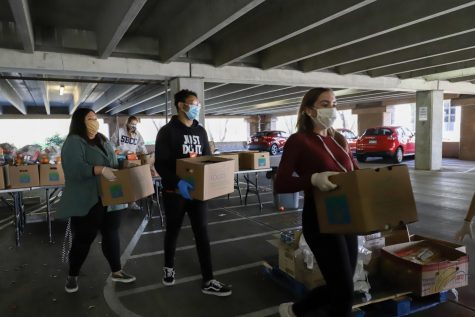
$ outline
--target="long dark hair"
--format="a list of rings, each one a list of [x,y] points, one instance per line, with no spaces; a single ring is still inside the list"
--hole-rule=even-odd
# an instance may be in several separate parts
[[[85,108],[79,108],[73,113],[72,117],[68,136],[71,135],[77,135],[81,137],[91,144],[103,143],[107,140],[105,136],[98,132],[95,138],[91,140],[88,136],[85,121],[86,116],[91,112],[95,113],[93,110]]]

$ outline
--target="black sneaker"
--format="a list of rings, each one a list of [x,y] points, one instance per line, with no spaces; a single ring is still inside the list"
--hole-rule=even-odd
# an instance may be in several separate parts
[[[175,272],[173,268],[163,267],[163,274],[162,283],[166,286],[170,286],[175,284]]]
[[[214,279],[203,284],[202,288],[202,292],[205,294],[219,296],[230,296],[232,293],[230,286],[227,286],[218,281]]]
[[[76,276],[68,276],[66,280],[65,289],[66,292],[69,293],[74,293],[78,291],[78,285],[77,281],[78,277]]]
[[[137,279],[133,276],[128,274],[123,271],[118,272],[120,273],[112,273],[111,278],[111,280],[115,282],[126,283],[130,283],[135,281]]]

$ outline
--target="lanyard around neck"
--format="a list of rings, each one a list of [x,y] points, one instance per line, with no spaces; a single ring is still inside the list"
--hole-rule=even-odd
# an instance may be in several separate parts
[[[323,145],[325,149],[332,158],[337,164],[344,172],[348,172],[348,170],[339,162],[331,151],[325,143],[320,135],[317,134],[318,139],[319,138]],[[352,172],[354,170],[354,166],[352,161],[349,155],[345,149],[332,137],[330,137],[333,142],[343,151],[348,158],[350,163],[351,169]]]

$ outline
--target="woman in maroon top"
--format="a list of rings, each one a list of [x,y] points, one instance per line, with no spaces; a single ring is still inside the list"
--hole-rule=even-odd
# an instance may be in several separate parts
[[[325,234],[320,233],[312,192],[314,187],[318,187],[322,191],[329,191],[337,187],[327,178],[332,175],[357,169],[357,165],[352,156],[344,137],[333,129],[332,126],[337,116],[335,95],[331,89],[321,88],[314,88],[307,92],[303,98],[297,117],[297,133],[291,135],[286,143],[277,174],[275,185],[278,193],[286,193],[304,191],[304,203],[302,219],[303,234],[317,261],[321,271],[326,281],[326,285],[312,290],[303,298],[295,303],[284,303],[280,305],[279,310],[281,316],[319,316],[319,312],[325,316],[344,317],[351,315],[353,295],[353,277],[356,264],[357,252],[357,235]]]

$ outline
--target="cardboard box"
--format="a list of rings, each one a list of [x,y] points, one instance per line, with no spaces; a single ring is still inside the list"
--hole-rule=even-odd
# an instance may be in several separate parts
[[[39,186],[39,172],[38,165],[32,165],[12,166],[7,165],[4,166],[5,182],[7,188],[15,188],[34,187]]]
[[[230,153],[232,154],[224,154],[214,155],[217,157],[221,157],[229,159],[232,159],[234,162],[234,172],[240,171],[239,170],[239,154],[235,153]]]
[[[4,168],[0,167],[0,189],[5,189],[5,181],[3,169]]]
[[[414,292],[420,296],[425,296],[437,293],[443,291],[468,285],[468,256],[464,253],[453,248],[428,240],[421,240],[383,247],[381,257],[381,266],[382,276],[387,280],[394,284]]]
[[[244,170],[248,170],[263,169],[270,168],[270,157],[268,152],[246,151],[242,151],[244,152],[239,152],[239,169]]]
[[[429,241],[446,246],[452,248],[461,252],[466,253],[466,247],[465,245],[451,242],[437,239],[425,236],[415,234],[410,236],[410,241],[418,241],[425,240]]]
[[[103,177],[100,178],[101,191],[102,205],[107,206],[133,202],[145,197],[152,195],[154,192],[154,187],[152,182],[152,178],[149,165],[142,165],[120,170],[115,172],[117,179],[113,181],[109,181]]]
[[[302,252],[298,247],[298,242],[296,244],[286,244],[280,241],[279,246],[279,269],[303,284],[309,289],[312,289],[318,286],[325,284],[325,280],[321,273],[317,263],[314,263],[313,269],[308,269],[304,261],[304,258]]]
[[[352,172],[338,174],[330,177],[331,181],[338,185],[338,189],[327,192],[321,192],[315,187],[314,196],[321,233],[363,234],[390,229],[398,226],[402,223],[409,223],[417,221],[417,211],[407,166],[403,165],[395,165],[382,168],[357,170]]]
[[[153,165],[152,164],[152,157],[153,153],[148,153],[150,154],[140,154],[139,157],[142,165],[147,164]]]
[[[187,181],[193,185],[194,189],[190,191],[191,198],[203,201],[234,192],[234,163],[232,159],[212,156],[199,156],[201,157],[178,159],[176,162],[176,173],[178,177]]]
[[[125,160],[123,161],[122,162],[122,166],[119,168],[124,169],[134,167],[142,165],[142,161],[140,160]]]
[[[54,165],[46,164],[41,164],[40,166],[39,164],[40,181],[40,185],[43,186],[49,186],[64,185],[65,181],[63,169],[61,164]]]

